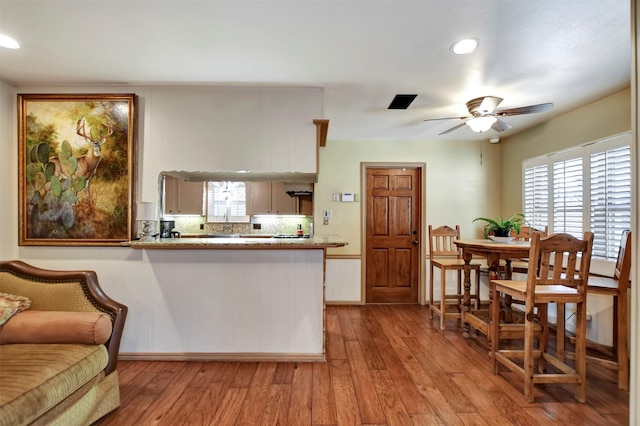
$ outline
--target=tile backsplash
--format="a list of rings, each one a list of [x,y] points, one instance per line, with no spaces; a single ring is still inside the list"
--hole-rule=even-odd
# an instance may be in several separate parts
[[[177,216],[166,215],[165,219],[175,221],[175,229],[185,235],[211,234],[228,233],[253,234],[267,234],[271,235],[286,234],[296,234],[298,224],[301,224],[304,234],[309,234],[310,229],[310,225],[313,221],[313,216],[283,215],[259,215],[253,216],[251,222],[239,223],[206,223],[204,216]],[[204,229],[200,228],[202,224]]]

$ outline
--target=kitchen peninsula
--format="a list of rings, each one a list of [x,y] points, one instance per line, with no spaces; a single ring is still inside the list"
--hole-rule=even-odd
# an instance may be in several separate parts
[[[162,351],[150,353],[139,351],[121,354],[122,359],[206,360],[279,361],[312,361],[325,360],[325,339],[324,296],[326,251],[327,247],[340,247],[348,244],[337,236],[316,236],[309,238],[166,238],[149,242],[129,241],[121,244],[135,249],[132,255],[150,266],[149,279],[154,281],[158,294],[150,295],[150,300],[160,300],[165,306],[148,307],[166,312],[163,331],[154,330],[154,334],[162,333]]]

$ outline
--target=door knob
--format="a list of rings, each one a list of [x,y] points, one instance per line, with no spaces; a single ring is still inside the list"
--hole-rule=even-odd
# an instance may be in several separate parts
[[[417,246],[419,243],[419,241],[418,240],[414,240],[412,241],[413,245]]]

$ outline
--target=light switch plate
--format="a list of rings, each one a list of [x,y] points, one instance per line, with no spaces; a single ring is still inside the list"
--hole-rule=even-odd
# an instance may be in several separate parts
[[[340,194],[338,193],[333,193],[333,202],[339,202],[340,200]]]

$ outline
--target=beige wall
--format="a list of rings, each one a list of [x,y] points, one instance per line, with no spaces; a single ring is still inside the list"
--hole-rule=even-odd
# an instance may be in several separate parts
[[[402,162],[426,164],[426,183],[424,193],[426,197],[425,225],[461,224],[463,238],[481,237],[481,225],[471,223],[474,217],[498,214],[500,202],[499,145],[493,145],[485,141],[429,141],[413,142],[391,141],[372,141],[362,142],[329,140],[326,147],[320,149],[320,165],[319,178],[314,191],[314,215],[316,219],[315,234],[339,234],[350,243],[345,247],[331,250],[329,254],[361,255],[361,212],[364,197],[361,193],[361,162],[383,163]],[[332,202],[332,193],[354,192],[360,196],[360,202],[350,203]],[[322,225],[322,210],[332,210],[332,217],[327,225]]]
[[[573,111],[559,116],[549,121],[526,130],[503,140],[500,144],[502,148],[501,168],[502,172],[501,182],[503,194],[510,194],[502,197],[501,211],[504,215],[522,211],[522,161],[529,158],[535,157],[604,138],[613,135],[631,130],[631,93],[629,88]]]

